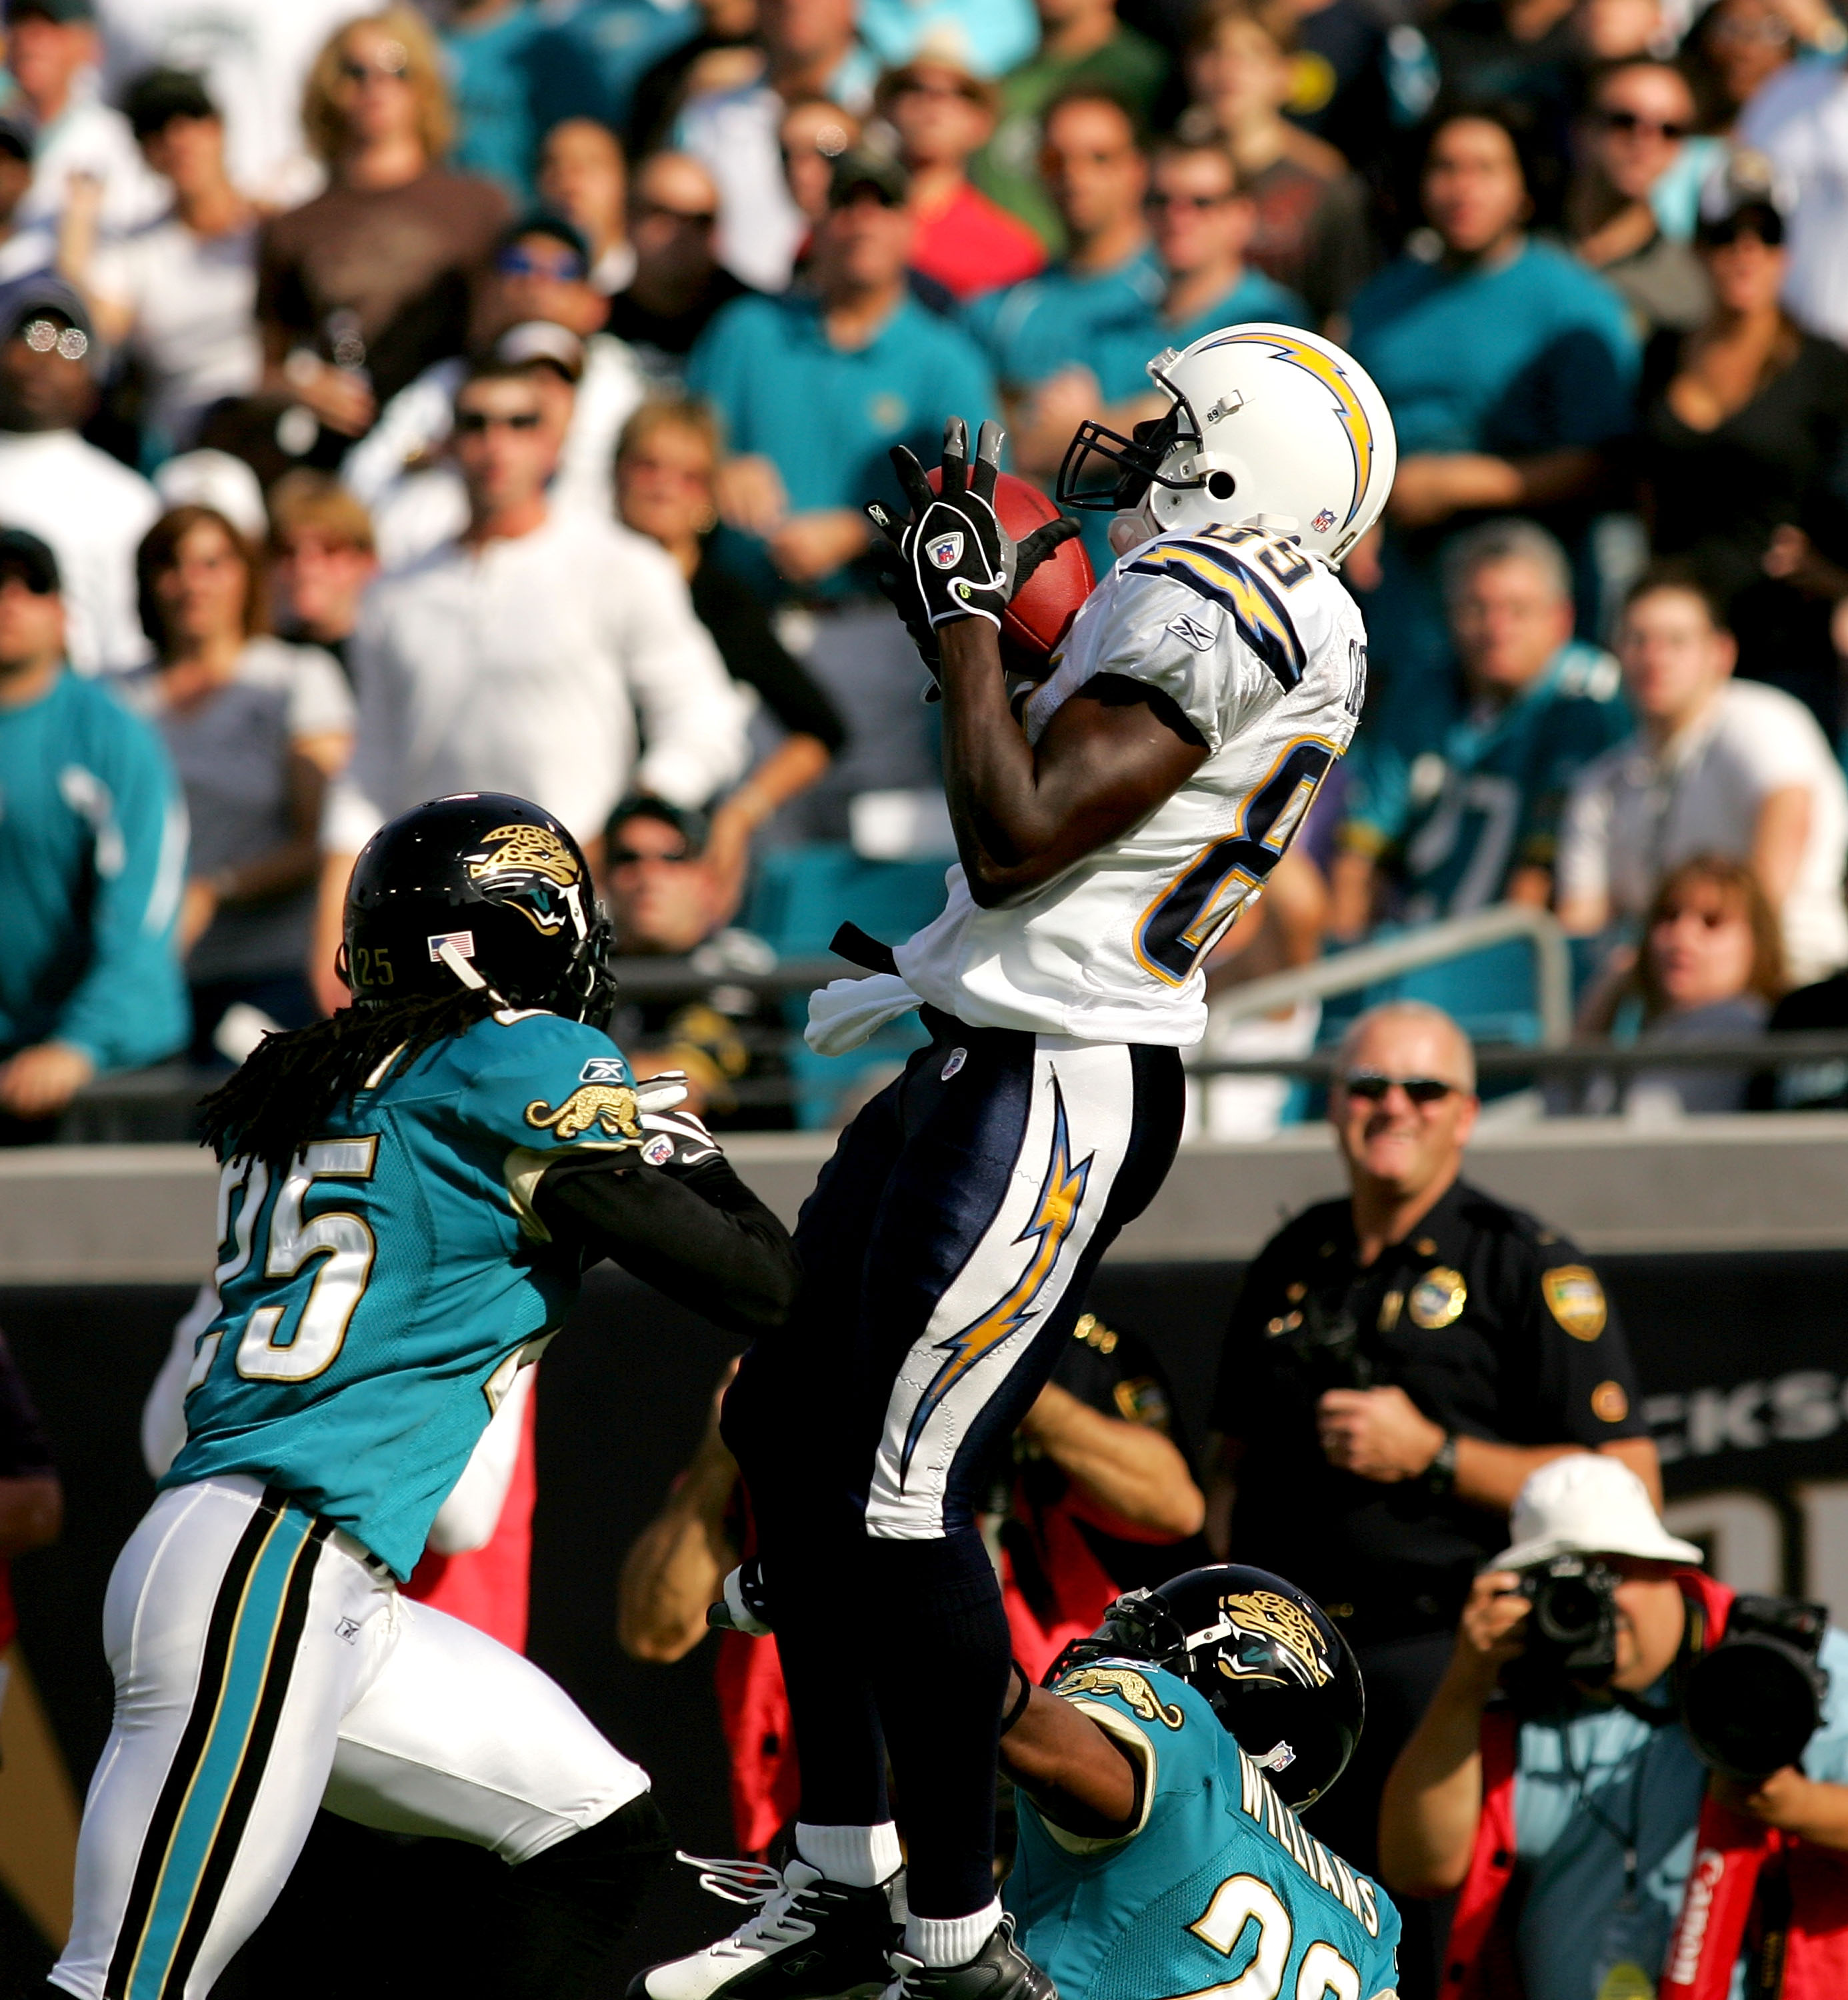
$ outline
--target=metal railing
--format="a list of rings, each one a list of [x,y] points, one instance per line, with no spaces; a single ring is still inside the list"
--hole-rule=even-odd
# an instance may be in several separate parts
[[[1535,1010],[1541,1025],[1540,1047],[1559,1049],[1570,1040],[1572,1018],[1570,946],[1557,918],[1544,908],[1508,903],[1441,922],[1398,937],[1350,949],[1292,970],[1266,977],[1215,995],[1213,1011],[1221,1023],[1255,1017],[1316,999],[1356,991],[1379,982],[1518,939],[1529,940],[1534,953]],[[1280,1062],[1269,1061],[1249,1066],[1274,1075],[1284,1068]],[[1222,1067],[1202,1064],[1197,1074]]]

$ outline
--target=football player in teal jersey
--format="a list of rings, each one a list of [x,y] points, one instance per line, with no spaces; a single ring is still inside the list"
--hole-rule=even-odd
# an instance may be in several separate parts
[[[398,1593],[501,1394],[564,1321],[586,1266],[605,1256],[742,1335],[779,1325],[796,1283],[790,1243],[664,1079],[638,1087],[606,1034],[607,929],[575,841],[552,816],[520,799],[484,793],[436,800],[386,825],[360,856],[347,896],[344,955],[354,1005],[308,1029],[271,1037],[207,1106],[207,1134],[224,1163],[218,1202],[220,1315],[200,1337],[187,1389],[188,1439],[111,1576],[103,1631],[117,1689],[114,1727],[88,1800],[78,1848],[75,1924],[50,1990],[94,2000],[173,2000],[205,1995],[279,1893],[320,1806],[385,1832],[446,1836],[488,1848],[511,1864],[498,1907],[481,1911],[481,1990],[513,2000],[568,2000],[599,1977],[667,1842],[647,1780],[535,1666],[474,1629]]]
[[[1022,1946],[1070,2000],[1166,2000],[1166,1996],[1281,1996],[1281,2000],[1377,2000],[1396,1993],[1398,1915],[1384,1892],[1306,1833],[1294,1816],[1335,1783],[1358,1739],[1363,1710],[1360,1676],[1346,1641],[1313,1600],[1277,1576],[1245,1566],[1215,1564],[1117,1599],[1093,1638],[1070,1646],[1048,1677],[1051,1691],[1021,1683],[1002,1741],[1002,1763],[1020,1794],[1019,1853],[1003,1897]]]

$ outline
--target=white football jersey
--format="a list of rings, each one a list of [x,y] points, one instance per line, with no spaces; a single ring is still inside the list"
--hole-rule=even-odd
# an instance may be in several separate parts
[[[971,898],[960,864],[950,870],[946,911],[895,953],[903,978],[928,1003],[968,1023],[1107,1041],[1189,1047],[1200,1038],[1207,1020],[1201,962],[1288,845],[1325,774],[1351,742],[1364,696],[1367,644],[1361,616],[1332,571],[1286,539],[1249,527],[1166,533],[1129,552],[1104,577],[1079,613],[1053,673],[1026,704],[1026,733],[1036,742],[1059,706],[1095,675],[1109,673],[1144,682],[1169,695],[1208,745],[1209,756],[1179,789],[1138,825],[1012,908],[984,911]]]

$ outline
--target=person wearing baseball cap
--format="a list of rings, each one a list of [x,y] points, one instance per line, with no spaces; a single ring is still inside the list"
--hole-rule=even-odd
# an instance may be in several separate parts
[[[1576,1453],[1549,1460],[1526,1481],[1511,1509],[1511,1542],[1477,1578],[1461,1619],[1449,1672],[1389,1776],[1381,1811],[1381,1873],[1396,1894],[1432,1898],[1457,1894],[1442,1988],[1447,2000],[1482,2000],[1506,1989],[1511,1959],[1526,2000],[1603,2000],[1673,1991],[1685,2000],[1725,2000],[1751,1896],[1749,1877],[1735,1898],[1714,1893],[1737,1853],[1758,1857],[1772,1828],[1796,1898],[1790,1932],[1848,1949],[1839,1912],[1848,1909],[1848,1637],[1829,1626],[1815,1661],[1829,1685],[1801,1759],[1746,1783],[1710,1772],[1682,1719],[1681,1693],[1689,1668],[1725,1633],[1735,1593],[1705,1572],[1704,1551],[1666,1529],[1637,1474],[1610,1455]],[[1715,1936],[1696,1934],[1711,1909]]]
[[[44,540],[19,526],[0,526],[0,1146],[48,1140],[71,1098],[99,1072],[152,1064],[172,1054],[186,1040],[188,1008],[172,943],[185,870],[187,822],[179,788],[157,734],[98,681],[71,672],[65,650],[66,615],[57,557]]]

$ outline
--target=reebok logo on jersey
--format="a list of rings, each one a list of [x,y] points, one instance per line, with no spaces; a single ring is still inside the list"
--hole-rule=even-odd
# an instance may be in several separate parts
[[[578,1082],[584,1083],[626,1084],[629,1078],[625,1063],[619,1056],[608,1058],[591,1058],[581,1068]]]
[[[440,949],[446,943],[451,945],[462,957],[472,960],[476,954],[472,930],[463,930],[428,936],[426,939],[431,962],[440,962]]]
[[[960,531],[951,531],[936,537],[927,546],[926,553],[931,563],[941,571],[948,571],[954,568],[962,557],[965,539]]]
[[[1165,629],[1192,649],[1201,653],[1211,651],[1214,642],[1215,633],[1190,614],[1183,613],[1170,621]]]

